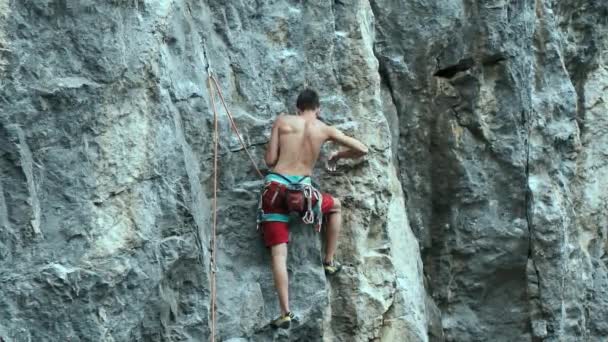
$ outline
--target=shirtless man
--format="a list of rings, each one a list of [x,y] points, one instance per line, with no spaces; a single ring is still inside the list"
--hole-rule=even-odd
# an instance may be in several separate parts
[[[265,245],[271,249],[272,272],[279,299],[281,315],[271,323],[274,327],[287,328],[295,317],[290,311],[288,299],[288,276],[286,262],[289,237],[288,227],[289,217],[284,198],[277,198],[277,194],[285,194],[280,189],[291,183],[311,184],[310,176],[318,158],[321,147],[326,141],[333,141],[344,147],[342,150],[331,154],[328,160],[328,169],[333,172],[338,160],[344,158],[357,158],[365,155],[368,151],[367,147],[356,139],[347,136],[335,128],[327,125],[317,119],[320,109],[319,96],[314,90],[306,89],[300,93],[296,103],[299,115],[281,115],[275,120],[265,156],[265,162],[273,171],[266,176],[266,185],[262,198],[262,226]],[[324,259],[324,269],[327,274],[332,275],[340,271],[341,265],[333,260],[341,224],[341,202],[327,193],[322,193],[321,210],[327,220],[326,229],[326,249]]]

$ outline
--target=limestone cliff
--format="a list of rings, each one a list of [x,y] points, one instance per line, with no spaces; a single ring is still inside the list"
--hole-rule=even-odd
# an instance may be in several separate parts
[[[346,0],[323,1],[209,0],[0,0],[0,336],[8,341],[202,341],[210,338],[210,249],[212,204],[213,120],[205,64],[211,64],[249,149],[260,166],[272,119],[282,111],[292,111],[297,92],[308,85],[322,93],[322,118],[365,142],[371,151],[363,160],[343,163],[335,176],[319,169],[315,176],[322,189],[336,194],[344,205],[344,228],[337,257],[347,266],[338,277],[327,280],[321,269],[321,237],[307,226],[293,227],[289,264],[292,306],[302,321],[287,331],[273,331],[267,324],[279,312],[266,252],[255,226],[257,195],[262,184],[223,114],[220,118],[220,173],[217,284],[217,341],[601,341],[608,336],[608,115],[607,98],[608,4],[602,1]]]

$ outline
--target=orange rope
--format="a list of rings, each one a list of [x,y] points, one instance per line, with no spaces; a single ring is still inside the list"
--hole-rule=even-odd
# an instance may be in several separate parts
[[[213,197],[213,220],[211,248],[211,317],[211,342],[215,342],[216,328],[216,251],[216,239],[217,217],[217,189],[218,167],[218,142],[219,138],[218,131],[218,117],[215,102],[215,96],[213,90],[213,86],[211,82],[211,77],[209,77],[208,81],[210,97],[214,115],[214,134],[213,138],[214,142],[214,164]]]
[[[220,87],[218,82],[214,76],[210,74],[210,77],[213,81],[216,87],[219,96],[225,110],[227,114],[232,127],[236,134],[243,148],[247,154],[259,176],[264,179],[264,177],[248,149],[237,127],[233,117],[226,103],[224,98]]]
[[[219,97],[228,116],[232,128],[236,134],[243,148],[247,154],[259,176],[263,178],[263,175],[248,149],[237,127],[231,112],[230,111],[223,96],[219,83],[208,68],[208,83],[209,91],[214,117],[214,164],[213,197],[213,219],[211,243],[211,332],[210,341],[214,342],[216,333],[216,304],[217,300],[216,285],[216,243],[217,221],[217,203],[218,181],[218,146],[219,140],[218,117],[215,100],[214,87]]]

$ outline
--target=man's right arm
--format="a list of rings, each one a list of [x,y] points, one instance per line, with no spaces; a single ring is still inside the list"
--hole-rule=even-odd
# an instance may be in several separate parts
[[[328,126],[328,140],[335,142],[342,146],[347,148],[334,154],[330,159],[354,158],[358,158],[363,156],[368,153],[368,148],[362,143],[356,139],[353,138],[346,135],[342,132],[334,127]]]

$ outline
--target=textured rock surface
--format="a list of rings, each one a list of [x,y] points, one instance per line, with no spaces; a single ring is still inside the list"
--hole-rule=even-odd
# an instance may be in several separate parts
[[[346,163],[335,178],[320,170],[316,176],[323,189],[338,194],[345,206],[345,225],[338,256],[349,266],[331,282],[320,269],[321,240],[309,227],[294,227],[289,259],[292,305],[303,321],[287,332],[275,332],[265,325],[278,311],[266,252],[255,229],[256,194],[261,184],[223,115],[220,123],[221,137],[218,249],[218,340],[235,341],[443,341],[602,341],[608,334],[608,152],[607,4],[597,0],[478,1],[468,0],[229,1],[205,0],[18,1],[0,0],[0,336],[11,341],[201,341],[210,335],[210,225],[212,198],[212,114],[204,69],[203,40],[237,122],[256,159],[261,161],[271,121],[278,112],[292,110],[295,96],[305,84],[317,88],[323,95],[323,117],[368,144],[372,152],[364,160]]]
[[[606,337],[606,212],[598,208],[606,208],[606,108],[602,99],[605,95],[606,19],[607,4],[597,1],[443,1],[391,2],[375,1],[377,36],[375,45],[383,80],[395,103],[399,126],[397,153],[410,223],[421,244],[429,292],[433,298],[428,307],[430,336],[435,340],[463,341],[484,340],[519,341],[542,339],[549,341],[600,341]]]
[[[389,126],[381,111],[379,67],[373,53],[373,17],[369,3],[335,4],[321,0],[310,4],[206,1],[115,1],[106,3],[49,1],[32,3],[12,2],[2,32],[9,44],[2,56],[8,63],[2,83],[1,180],[2,240],[0,334],[12,341],[75,340],[105,341],[205,340],[210,332],[209,258],[212,157],[212,117],[201,42],[204,38],[211,61],[251,151],[260,161],[272,118],[280,111],[291,110],[297,92],[307,83],[324,93],[324,117],[365,141],[373,151],[367,159],[344,167],[339,177],[317,176],[324,189],[335,192],[347,206],[340,257],[349,267],[330,284],[321,270],[320,237],[307,227],[295,227],[290,252],[292,306],[302,318],[302,323],[285,334],[270,330],[266,323],[279,313],[268,263],[268,255],[255,229],[256,196],[261,184],[225,120],[221,119],[221,143],[218,249],[218,339],[273,340],[368,340],[389,335],[424,341],[426,334],[421,260],[416,239],[409,229],[401,189],[392,161]]]

